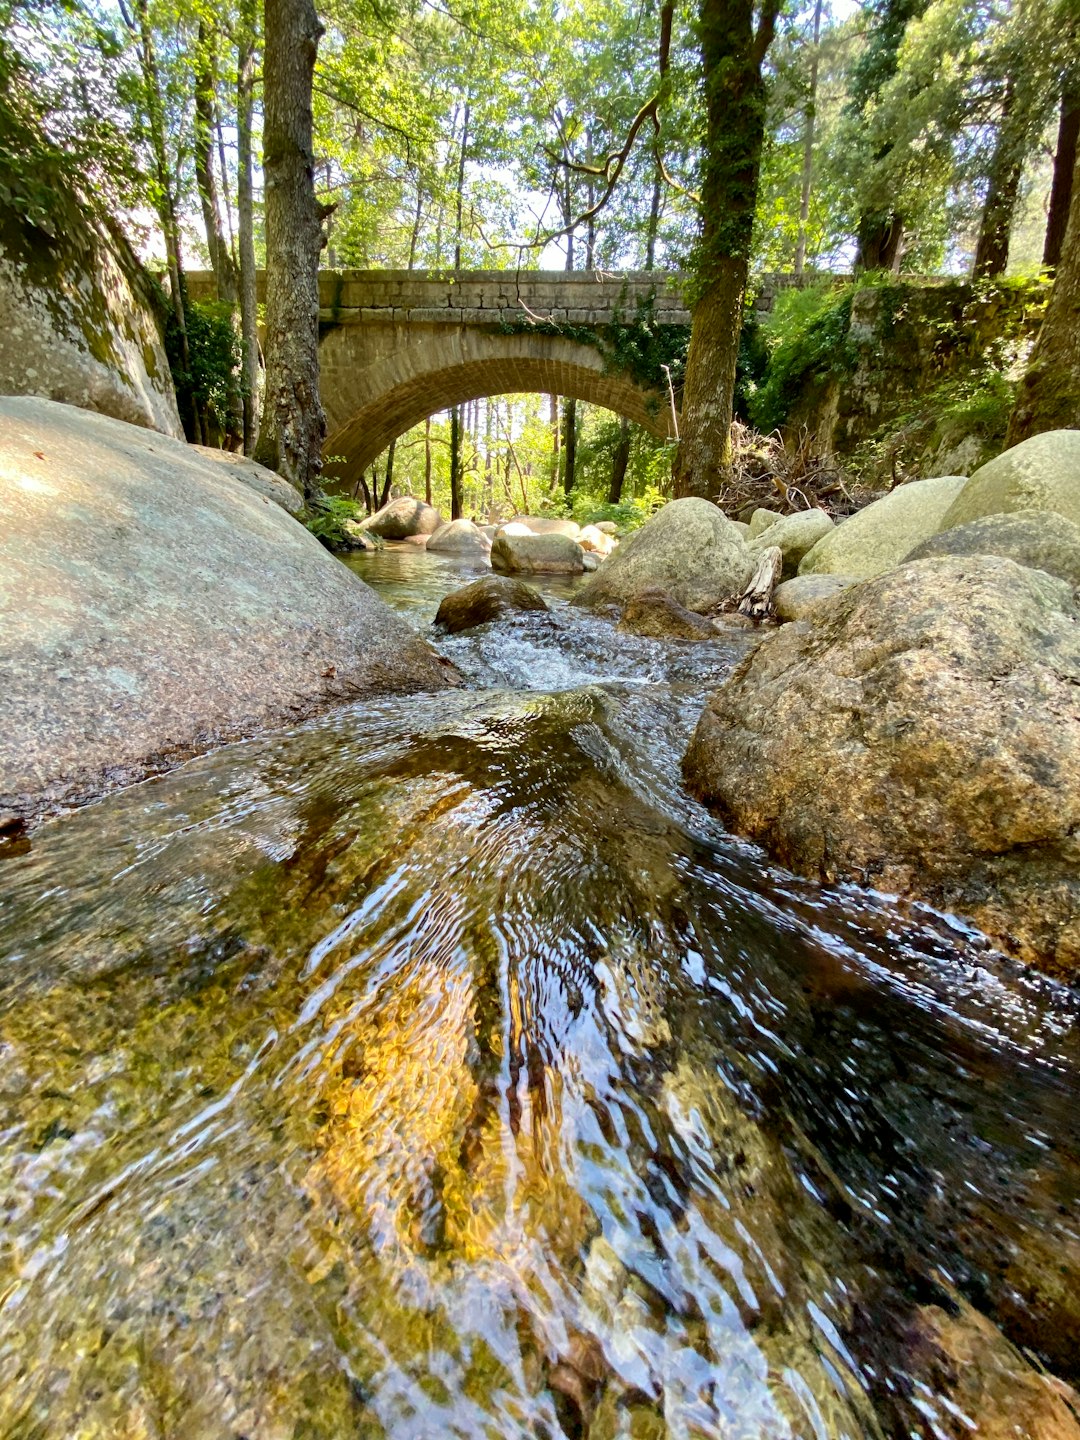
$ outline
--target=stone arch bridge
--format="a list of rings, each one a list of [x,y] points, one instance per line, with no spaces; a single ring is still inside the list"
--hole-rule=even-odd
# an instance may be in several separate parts
[[[686,326],[690,317],[676,286],[664,275],[647,272],[478,271],[474,272],[372,271],[320,272],[321,394],[327,417],[327,475],[350,485],[395,438],[433,413],[482,397],[522,391],[557,394],[605,406],[664,439],[674,434],[670,397],[664,390],[643,386],[626,374],[608,371],[602,350],[581,333],[635,317],[642,303],[650,303],[655,323]],[[215,297],[213,275],[202,272],[188,275],[189,296],[196,301]]]

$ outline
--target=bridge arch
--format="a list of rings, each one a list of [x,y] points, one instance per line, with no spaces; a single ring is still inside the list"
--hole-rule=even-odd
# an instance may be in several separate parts
[[[600,349],[566,336],[536,331],[505,333],[494,326],[384,325],[368,323],[362,326],[343,325],[326,333],[320,349],[321,393],[327,416],[327,478],[350,484],[399,436],[428,416],[458,404],[493,395],[531,392],[561,395],[600,405],[638,424],[660,439],[674,435],[669,398],[660,390],[643,387],[625,374],[607,373]]]

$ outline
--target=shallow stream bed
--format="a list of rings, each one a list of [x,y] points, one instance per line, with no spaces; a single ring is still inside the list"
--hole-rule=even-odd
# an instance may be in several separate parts
[[[572,583],[548,586],[553,607],[440,643],[469,682],[452,693],[369,702],[211,754],[47,826],[0,862],[0,1433],[21,1440],[528,1437],[807,1437],[1070,1433],[1068,1385],[1080,1385],[1080,1064],[1074,995],[998,964],[962,927],[879,896],[799,882],[723,831],[679,786],[679,761],[705,695],[743,654],[741,637],[704,645],[635,639],[566,604]],[[472,572],[405,546],[350,562],[425,630],[442,595]]]

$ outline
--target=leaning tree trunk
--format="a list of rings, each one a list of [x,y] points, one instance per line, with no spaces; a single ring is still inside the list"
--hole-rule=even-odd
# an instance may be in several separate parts
[[[630,422],[624,417],[620,417],[619,426],[619,437],[613,455],[611,475],[608,494],[608,504],[615,505],[620,503],[631,450],[631,439]]]
[[[1042,263],[1049,269],[1055,269],[1061,256],[1068,219],[1080,134],[1080,64],[1075,64],[1063,80],[1059,119],[1059,125]]]
[[[1011,446],[1035,434],[1058,428],[1080,429],[1080,164],[1079,160],[1074,169],[1070,210],[1066,232],[1045,317],[1031,355],[1027,371],[1021,383],[1007,433],[1006,446]]]
[[[276,470],[308,498],[317,492],[326,419],[319,396],[318,267],[326,210],[315,201],[312,130],[312,79],[318,44],[322,31],[312,0],[264,0],[264,158],[267,264],[265,397],[256,460]]]
[[[756,30],[753,0],[699,0],[699,33],[705,83],[707,124],[703,158],[702,225],[697,271],[698,297],[694,306],[682,401],[682,436],[674,474],[675,494],[718,498],[731,475],[731,432],[737,359],[767,110],[762,64],[774,31],[780,0],[763,0]]]

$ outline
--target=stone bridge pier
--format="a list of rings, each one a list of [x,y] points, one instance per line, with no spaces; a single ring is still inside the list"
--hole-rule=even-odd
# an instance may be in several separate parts
[[[663,275],[647,272],[477,271],[439,272],[376,270],[320,273],[321,395],[327,418],[326,476],[349,486],[394,439],[433,413],[486,396],[526,392],[557,394],[604,406],[663,439],[674,434],[670,398],[665,390],[642,386],[625,373],[609,372],[603,354],[581,331],[598,331],[620,319],[633,321],[642,302],[650,302],[655,323],[686,326],[690,318],[677,288]],[[187,283],[192,299],[213,298],[212,276],[191,274]]]

